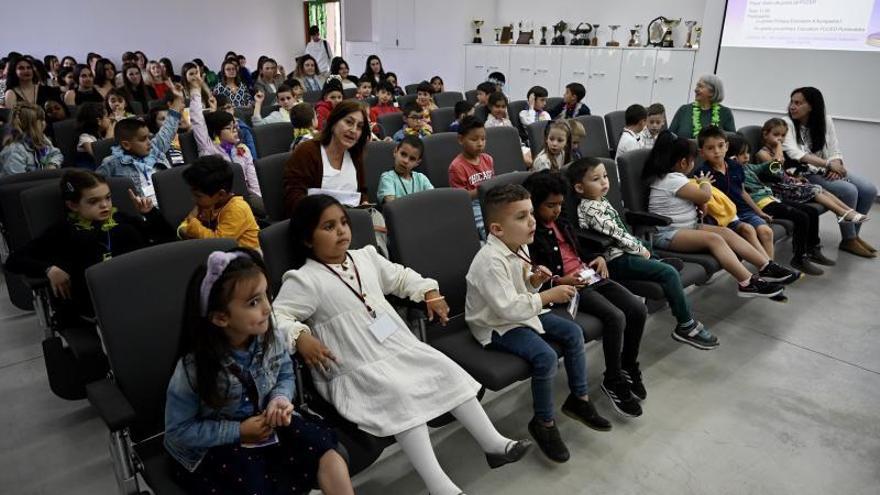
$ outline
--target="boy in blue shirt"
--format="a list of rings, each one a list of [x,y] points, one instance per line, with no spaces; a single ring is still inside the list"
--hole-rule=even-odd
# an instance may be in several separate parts
[[[433,189],[433,185],[425,175],[414,170],[421,162],[424,150],[424,145],[419,137],[412,135],[406,135],[397,145],[394,152],[394,169],[384,172],[380,177],[377,193],[379,203],[386,203],[407,195],[427,190]]]

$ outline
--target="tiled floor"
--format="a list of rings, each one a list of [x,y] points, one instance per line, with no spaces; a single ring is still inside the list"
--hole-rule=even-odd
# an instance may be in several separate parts
[[[836,252],[837,230],[830,215],[823,216],[823,232],[828,254],[840,262],[822,277],[801,280],[789,290],[790,304],[735,298],[733,283],[726,275],[692,293],[692,303],[699,317],[720,337],[722,344],[717,351],[703,352],[675,343],[668,336],[673,320],[667,311],[650,316],[642,347],[641,361],[649,393],[642,419],[626,420],[616,417],[597,387],[601,374],[601,350],[593,344],[588,354],[592,387],[601,411],[614,420],[614,431],[598,434],[562,416],[559,426],[573,453],[570,463],[553,465],[536,452],[516,465],[489,471],[475,442],[457,425],[433,432],[439,459],[454,480],[469,494],[600,493],[631,494],[659,493],[730,494],[879,494],[880,490],[880,324],[877,311],[880,295],[880,260],[865,260]],[[0,302],[0,416],[0,494],[111,494],[115,489],[103,426],[85,402],[69,402],[54,397],[48,390],[35,317],[11,308],[3,286]],[[358,494],[399,494],[426,493],[422,484],[398,450],[391,447],[375,466],[355,478]],[[525,426],[530,416],[530,392],[525,384],[486,398],[486,409],[502,433],[516,438],[527,437]],[[862,236],[880,246],[880,219],[867,223]],[[557,397],[561,401],[566,394],[564,377],[557,381]]]

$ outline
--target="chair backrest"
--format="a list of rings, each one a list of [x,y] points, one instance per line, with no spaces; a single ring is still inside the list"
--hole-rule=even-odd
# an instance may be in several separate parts
[[[184,165],[156,172],[152,176],[160,211],[168,224],[176,228],[192,209],[195,205],[190,188],[182,177],[183,173],[191,165]],[[234,174],[233,189],[234,194],[245,196],[247,192],[243,171],[238,164],[230,163]]]
[[[489,110],[487,106],[481,106],[475,108],[474,116],[485,122],[487,119],[489,114]]]
[[[56,180],[51,183],[43,184],[26,190],[21,193],[21,200],[24,217],[28,229],[29,239],[37,238],[56,223],[64,220],[66,208],[62,199],[59,185]],[[131,202],[128,196],[128,190],[134,188],[134,182],[128,177],[112,177],[107,180],[110,189],[114,207],[120,212],[132,216],[140,216],[140,214]]]
[[[286,219],[262,229],[259,234],[260,245],[264,255],[264,259],[269,275],[269,283],[274,295],[280,290],[283,275],[294,266],[293,253],[289,232],[290,219]],[[350,249],[359,249],[371,245],[376,246],[375,237],[371,216],[367,210],[347,209],[351,221],[352,237]]]
[[[466,101],[473,105],[477,102],[477,90],[469,90],[464,93]]]
[[[404,121],[402,112],[391,112],[384,114],[378,116],[377,120],[381,133],[380,137],[391,137],[404,126]]]
[[[358,89],[356,88],[349,88],[343,90],[343,95],[344,99],[350,99],[355,97],[357,93]]]
[[[495,175],[500,175],[508,172],[525,171],[526,167],[523,158],[523,154],[517,129],[510,127],[496,127],[486,129],[486,148],[485,152],[493,157],[494,163]]]
[[[480,242],[474,223],[470,197],[465,190],[447,188],[430,190],[398,199],[388,204],[384,211],[389,233],[388,243],[391,260],[411,268],[422,275],[437,280],[453,315],[463,313],[467,287],[465,278],[472,260],[480,248]]]
[[[92,144],[92,148],[95,158],[95,162],[99,165],[103,162],[104,158],[105,158],[111,154],[112,147],[115,145],[115,138],[109,138],[107,139],[102,139]]]
[[[517,172],[512,172],[496,175],[492,178],[482,182],[477,186],[478,196],[484,220],[486,218],[485,207],[485,198],[488,192],[495,187],[510,184],[517,184],[521,185],[532,172],[520,171]]]
[[[268,219],[272,222],[277,222],[287,218],[284,197],[284,191],[283,178],[285,165],[291,154],[290,152],[284,152],[266,156],[255,161],[255,168],[262,195],[264,206]]]
[[[77,121],[73,118],[63,120],[53,123],[54,137],[53,142],[56,147],[60,150],[64,157],[64,166],[71,166],[75,163],[76,148],[78,139],[77,130]]]
[[[418,87],[420,83],[416,83],[412,84],[409,84],[404,86],[404,88],[406,95],[412,95],[416,94],[417,90]]]
[[[0,108],[0,123],[1,123],[5,124],[10,122],[11,112],[11,110],[7,108]]]
[[[520,120],[519,116],[520,112],[528,108],[528,102],[525,100],[517,100],[515,101],[511,101],[508,106],[508,116],[511,122],[516,129],[520,129]]]
[[[431,124],[434,132],[447,132],[450,125],[456,120],[455,112],[453,107],[441,107],[431,112]]]
[[[364,158],[364,171],[368,197],[370,202],[377,204],[379,203],[377,192],[380,176],[386,171],[394,169],[394,158],[393,154],[396,144],[392,142],[376,141],[372,141],[367,144]]]
[[[397,98],[398,104],[401,111],[404,111],[407,105],[416,101],[417,96],[415,93],[411,94],[407,93],[406,95],[403,95]]]
[[[198,148],[193,131],[192,130],[179,134],[179,140],[184,161],[185,164],[190,164],[197,160],[199,156]]]
[[[642,174],[651,150],[647,149],[641,149],[624,153],[617,157],[617,167],[620,179],[620,187],[622,200],[624,205],[628,210],[646,212],[648,211],[648,201],[649,187],[645,185],[642,179]]]
[[[303,95],[303,101],[309,103],[314,104],[321,101],[322,91],[318,90],[316,91],[306,91]]]
[[[250,127],[253,127],[253,117],[254,107],[250,106],[246,107],[234,107],[234,114],[237,119],[242,120]],[[270,109],[273,107],[270,105],[266,105],[265,109]]]
[[[465,100],[461,92],[454,91],[446,91],[434,95],[434,101],[436,105],[440,108],[453,107],[457,102]]]
[[[449,167],[453,159],[461,152],[461,148],[458,142],[458,134],[450,132],[442,132],[425,137],[423,140],[425,151],[421,166],[423,174],[425,173],[435,188],[448,187],[449,183],[448,177]]]
[[[265,105],[261,107],[261,110],[260,114],[262,118],[268,117],[269,115],[275,111],[279,110],[279,105],[275,104],[277,105]]]
[[[763,141],[762,126],[754,125],[748,125],[737,130],[743,137],[748,144],[750,149],[751,163],[757,163],[756,153],[763,145]]]
[[[526,132],[528,136],[529,144],[533,159],[543,150],[544,144],[544,133],[545,129],[548,124],[548,121],[536,121],[526,127]]]
[[[0,186],[21,182],[30,182],[39,181],[47,179],[55,179],[60,177],[63,173],[63,169],[42,169],[35,171],[17,174],[8,175],[0,178]]]
[[[549,109],[552,109],[564,102],[562,97],[548,97],[546,101],[545,107],[549,112]]]
[[[284,152],[288,152],[293,139],[293,125],[289,122],[280,122],[257,126],[253,128],[255,142],[258,156],[262,157]]]
[[[143,115],[147,113],[144,109],[142,104],[138,101],[134,100],[130,100],[129,103],[130,106],[132,111],[135,115]]]
[[[206,239],[167,243],[135,251],[92,266],[85,273],[101,335],[116,383],[136,412],[136,427],[132,429],[133,439],[138,440],[162,431],[167,386],[177,361],[186,302],[183,294],[198,266],[205,262],[211,252],[236,247],[232,239]]]
[[[619,140],[625,126],[625,111],[621,110],[617,110],[607,113],[604,117],[607,136],[608,141],[608,145],[613,155],[616,151]]]
[[[580,144],[580,149],[582,156],[587,156],[601,158],[610,158],[611,156],[607,139],[607,134],[603,117],[595,115],[579,116],[575,118],[584,126],[586,133]]]

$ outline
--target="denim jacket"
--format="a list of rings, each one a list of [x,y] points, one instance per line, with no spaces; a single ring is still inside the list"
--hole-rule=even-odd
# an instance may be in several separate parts
[[[210,448],[240,442],[240,421],[247,419],[240,414],[242,398],[245,393],[242,383],[228,371],[218,374],[218,387],[226,392],[227,401],[222,408],[216,409],[201,402],[193,384],[196,379],[195,359],[190,353],[179,360],[167,388],[165,412],[165,431],[164,444],[171,456],[190,472],[194,472]],[[288,354],[285,335],[275,329],[274,342],[264,354],[262,349],[263,337],[257,337],[251,348],[254,355],[250,366],[245,371],[251,375],[257,387],[260,399],[260,409],[264,409],[274,397],[282,396],[292,400],[295,386],[292,360]],[[222,362],[224,369],[235,362],[231,355],[227,355]]]
[[[27,140],[23,139],[9,143],[0,153],[0,177],[39,170],[46,168],[60,168],[64,158],[61,152],[51,142],[43,148],[38,150]]]
[[[176,134],[181,115],[178,111],[169,110],[165,121],[156,135],[151,139],[149,154],[141,158],[125,152],[119,145],[114,145],[109,156],[105,158],[96,171],[108,177],[128,177],[134,182],[140,195],[144,195],[144,181],[152,182],[150,178],[155,171],[172,168],[166,155]]]

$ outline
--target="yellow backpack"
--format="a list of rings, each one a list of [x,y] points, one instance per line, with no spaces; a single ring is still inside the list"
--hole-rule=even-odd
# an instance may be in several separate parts
[[[712,197],[706,205],[706,212],[715,219],[719,226],[725,227],[736,218],[737,212],[736,206],[732,201],[725,193],[713,186],[712,187]],[[696,180],[691,177],[690,182],[696,184]]]

